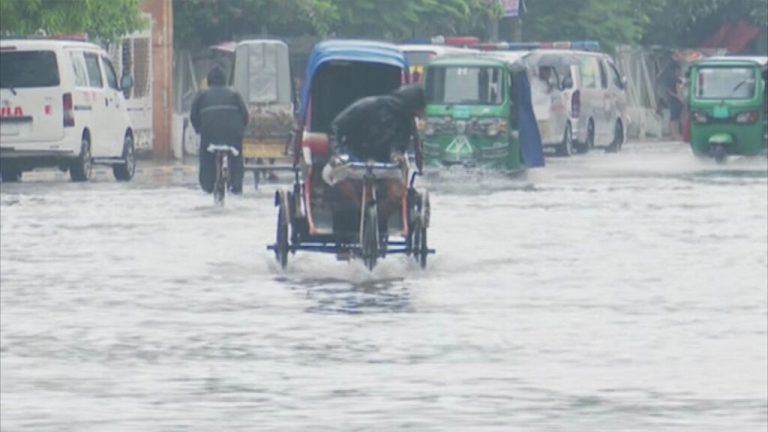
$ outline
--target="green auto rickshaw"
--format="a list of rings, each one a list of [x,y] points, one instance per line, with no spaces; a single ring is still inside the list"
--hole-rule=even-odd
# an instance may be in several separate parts
[[[439,57],[425,67],[424,83],[427,101],[426,120],[421,129],[425,165],[433,167],[459,165],[471,167],[494,168],[522,173],[526,168],[544,166],[544,160],[541,139],[532,106],[530,86],[522,59],[525,54],[508,52],[503,54],[459,54]]]
[[[711,157],[723,163],[728,155],[752,156],[764,153],[768,150],[768,106],[766,100],[766,68],[768,64],[768,57],[713,57],[693,64],[689,71],[688,101],[690,112],[690,144],[695,155],[702,157]]]

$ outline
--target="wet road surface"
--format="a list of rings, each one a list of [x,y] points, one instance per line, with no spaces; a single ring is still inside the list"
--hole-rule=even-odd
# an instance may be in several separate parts
[[[424,272],[403,257],[389,257],[371,274],[359,263],[336,262],[333,257],[301,253],[290,257],[288,270],[282,272],[264,246],[274,240],[273,184],[229,199],[225,208],[214,208],[211,197],[199,192],[192,170],[147,171],[128,184],[116,183],[105,173],[89,184],[72,184],[53,172],[29,173],[21,184],[3,184],[0,199],[0,359],[0,419],[3,431],[177,431],[204,430],[346,431],[367,430],[460,431],[762,431],[768,423],[768,185],[766,160],[733,160],[723,167],[695,160],[681,143],[628,144],[623,153],[548,159],[548,166],[518,181],[489,173],[443,172],[424,181],[432,196],[431,244],[438,252]]]

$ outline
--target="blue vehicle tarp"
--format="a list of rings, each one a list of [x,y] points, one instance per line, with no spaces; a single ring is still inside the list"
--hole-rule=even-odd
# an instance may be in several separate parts
[[[302,119],[306,118],[313,77],[320,67],[326,63],[333,61],[355,61],[385,64],[401,68],[406,74],[408,70],[408,62],[396,45],[383,42],[363,40],[328,40],[317,44],[310,55],[303,83],[300,114]]]
[[[527,167],[542,167],[545,165],[543,148],[541,137],[532,104],[531,97],[530,83],[525,72],[520,72],[515,74],[514,78],[516,99],[515,103],[518,109],[518,117],[519,137],[523,161]]]

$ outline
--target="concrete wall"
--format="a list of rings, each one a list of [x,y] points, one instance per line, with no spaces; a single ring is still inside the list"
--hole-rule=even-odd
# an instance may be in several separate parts
[[[154,157],[160,159],[167,159],[172,156],[171,147],[172,140],[173,86],[172,70],[173,66],[173,13],[172,0],[145,0],[142,9],[151,15],[153,20],[152,49],[153,103],[153,119],[154,139],[152,151]]]

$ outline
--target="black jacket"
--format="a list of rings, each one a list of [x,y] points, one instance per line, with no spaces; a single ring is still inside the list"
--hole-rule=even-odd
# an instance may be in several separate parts
[[[359,160],[372,159],[383,162],[388,162],[393,151],[404,153],[408,148],[412,138],[417,132],[414,117],[416,111],[423,108],[424,102],[423,90],[419,87],[407,86],[396,90],[392,95],[373,96],[360,99],[339,113],[331,124],[330,133],[331,152],[336,155],[347,154]]]
[[[220,77],[211,78],[209,73],[209,88],[196,96],[193,102],[190,114],[190,119],[195,131],[201,135],[201,145],[213,144],[227,144],[241,149],[244,130],[248,123],[249,115],[248,110],[241,96],[236,92],[224,86],[223,81]]]

